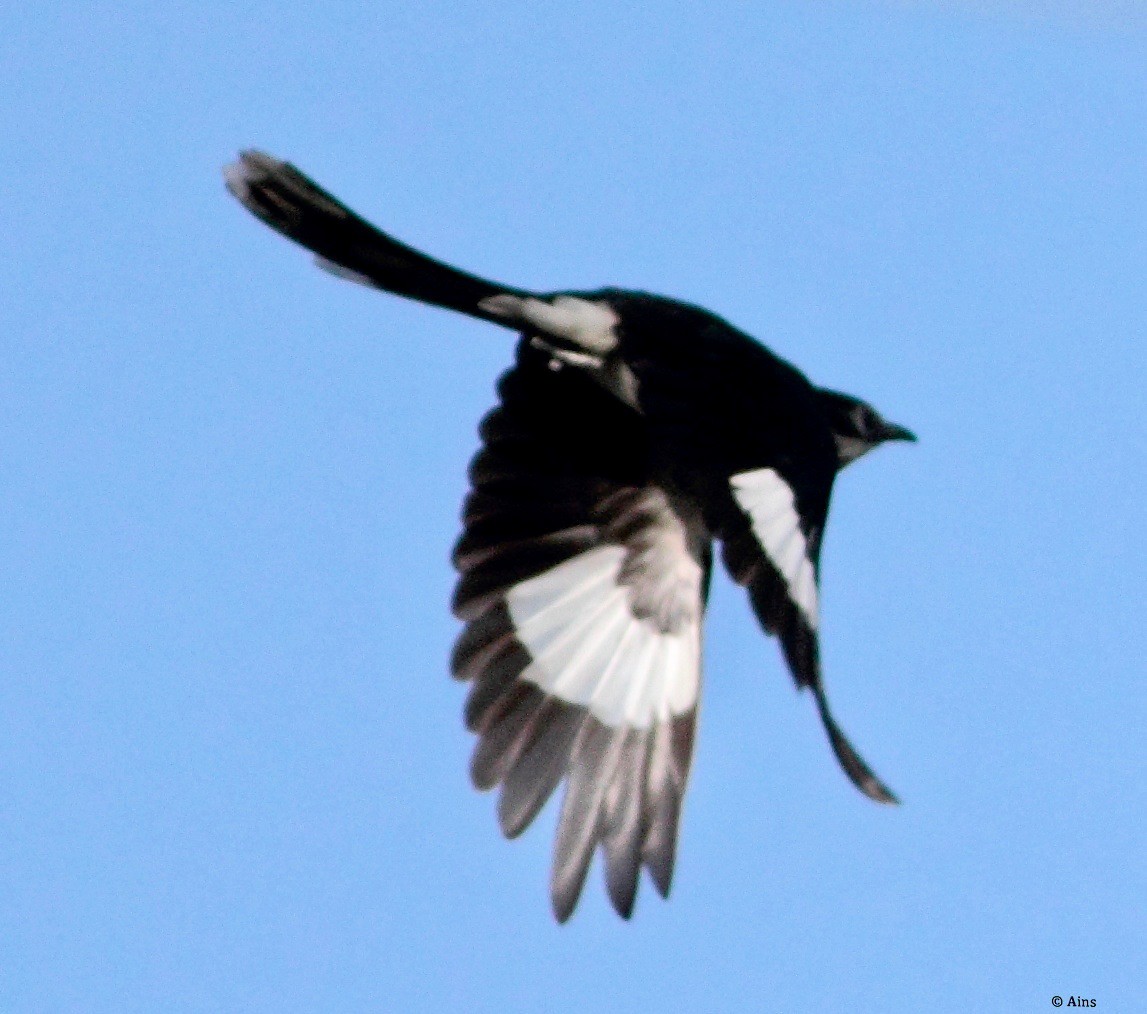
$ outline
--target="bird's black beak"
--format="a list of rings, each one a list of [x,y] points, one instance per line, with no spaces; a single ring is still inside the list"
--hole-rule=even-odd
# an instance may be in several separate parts
[[[911,442],[916,442],[917,438],[915,434],[905,427],[890,423],[885,423],[879,435],[882,442],[895,440]]]

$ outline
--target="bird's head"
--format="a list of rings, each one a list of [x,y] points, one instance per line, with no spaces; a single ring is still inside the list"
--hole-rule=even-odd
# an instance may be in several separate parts
[[[880,444],[891,440],[916,441],[916,437],[908,428],[888,422],[870,405],[856,398],[836,392],[822,389],[818,393],[836,444],[838,459],[838,468],[842,468]]]

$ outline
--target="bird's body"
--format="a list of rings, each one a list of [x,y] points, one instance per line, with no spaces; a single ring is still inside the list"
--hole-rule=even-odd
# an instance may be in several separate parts
[[[454,561],[460,574],[453,610],[465,624],[451,661],[455,676],[472,684],[464,717],[478,737],[470,773],[480,789],[501,785],[498,820],[508,837],[525,829],[562,780],[568,782],[558,826],[551,894],[557,918],[572,913],[594,851],[602,846],[608,892],[619,913],[630,915],[642,865],[663,895],[669,890],[700,691],[702,626],[715,544],[734,580],[746,587],[763,628],[778,636],[797,685],[811,688],[834,750],[848,776],[872,799],[895,800],[847,742],[828,709],[818,660],[819,552],[833,481],[841,468],[881,441],[913,437],[855,398],[822,389],[758,342],[704,309],[661,297],[621,290],[536,294],[479,279],[420,254],[367,224],[289,165],[259,153],[246,153],[226,174],[231,191],[260,219],[317,253],[324,268],[353,280],[509,327],[520,333],[516,362],[499,383],[499,405],[484,419]]]

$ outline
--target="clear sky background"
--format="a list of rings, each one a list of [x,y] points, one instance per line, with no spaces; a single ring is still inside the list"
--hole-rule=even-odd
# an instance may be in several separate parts
[[[249,3],[10,4],[0,18],[0,194],[0,1010],[14,1012],[496,1010],[1043,1011],[1054,996],[1095,998],[1101,1011],[1144,1010],[1147,879],[1144,874],[1145,334],[1147,327],[1147,19],[1133,3],[714,2],[710,3]],[[396,236],[479,273],[536,289],[629,285],[702,303],[757,336],[820,383],[862,395],[921,439],[875,452],[839,481],[823,554],[825,672],[841,722],[905,804],[895,811],[865,801],[837,770],[815,716],[727,578],[715,581],[706,649],[706,694],[672,897],[664,904],[644,882],[631,924],[612,915],[595,868],[573,922],[555,927],[546,899],[554,810],[517,843],[499,838],[491,799],[469,788],[461,687],[449,680],[451,549],[477,425],[513,347],[505,331],[334,280],[250,217],[224,191],[219,167],[248,145],[288,158]]]

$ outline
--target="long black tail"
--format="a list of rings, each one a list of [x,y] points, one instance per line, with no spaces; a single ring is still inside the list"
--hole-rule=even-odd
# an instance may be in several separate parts
[[[288,163],[258,151],[246,151],[223,171],[228,189],[253,214],[275,230],[314,252],[320,265],[333,273],[409,298],[458,311],[505,326],[514,326],[504,317],[483,309],[479,304],[485,298],[506,294],[525,297],[531,293],[497,284],[463,272],[412,249],[368,223]]]

